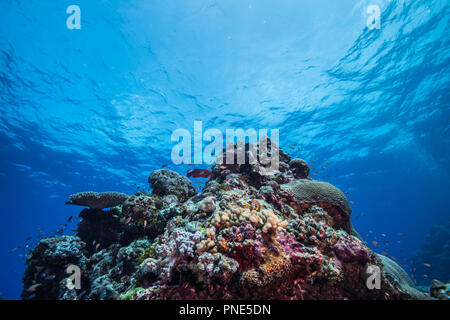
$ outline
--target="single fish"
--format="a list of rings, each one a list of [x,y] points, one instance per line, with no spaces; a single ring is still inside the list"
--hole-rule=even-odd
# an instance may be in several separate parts
[[[19,247],[17,247],[12,249],[8,252],[10,253],[13,253],[19,249]]]
[[[431,265],[427,263],[424,263],[424,266],[429,267],[431,267]]]
[[[27,289],[27,292],[31,293],[32,292],[33,292],[40,286],[42,285],[39,283],[37,284],[35,284],[31,286]]]
[[[192,170],[188,170],[187,172],[187,176],[190,177],[198,178],[200,177],[204,178],[208,178],[211,176],[211,172],[205,169],[196,169]]]

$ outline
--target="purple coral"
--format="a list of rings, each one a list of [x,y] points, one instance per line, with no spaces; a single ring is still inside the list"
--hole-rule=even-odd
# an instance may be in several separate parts
[[[156,255],[159,259],[150,262],[152,266],[148,266],[152,271],[154,273],[159,275],[162,282],[166,283],[170,282],[174,268],[186,263],[194,257],[195,248],[197,243],[201,240],[203,234],[199,231],[193,233],[189,232],[182,228],[169,229],[164,236],[160,238],[160,242],[156,248]]]
[[[350,237],[346,238],[342,238],[334,245],[335,252],[338,258],[343,262],[347,263],[352,262],[356,262],[361,264],[365,264],[369,259],[369,251],[367,250],[362,242],[354,237]]]

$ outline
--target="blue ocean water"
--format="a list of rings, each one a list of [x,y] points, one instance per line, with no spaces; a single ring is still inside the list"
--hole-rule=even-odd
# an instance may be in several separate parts
[[[118,191],[132,194],[138,187],[147,188],[148,173],[164,165],[184,175],[188,167],[171,164],[171,133],[181,127],[192,131],[194,120],[202,121],[205,128],[279,129],[281,147],[292,156],[304,158],[312,168],[313,178],[331,182],[346,192],[353,209],[352,223],[375,252],[387,250],[409,270],[409,264],[431,227],[448,221],[450,145],[450,45],[449,27],[450,7],[448,1],[354,0],[230,0],[159,1],[155,0],[106,0],[100,1],[2,0],[0,14],[0,153],[0,201],[2,205],[0,229],[0,291],[5,299],[19,299],[24,268],[24,240],[31,235],[30,245],[35,244],[41,231],[51,236],[71,216],[79,214],[80,208],[64,205],[70,194],[82,191]],[[66,8],[74,3],[81,8],[81,29],[68,30]],[[378,5],[381,10],[380,30],[367,27],[369,5]],[[416,275],[418,284],[428,284],[430,280]]]

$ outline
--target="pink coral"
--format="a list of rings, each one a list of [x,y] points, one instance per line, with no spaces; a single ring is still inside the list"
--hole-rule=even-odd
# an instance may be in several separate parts
[[[369,259],[369,252],[362,242],[354,237],[351,236],[347,238],[340,238],[338,242],[334,245],[335,252],[337,256],[341,261],[346,263],[355,262],[362,264],[365,264]]]

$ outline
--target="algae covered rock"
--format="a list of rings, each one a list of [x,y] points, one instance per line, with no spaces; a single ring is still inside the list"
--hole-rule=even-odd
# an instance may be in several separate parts
[[[193,196],[197,193],[195,189],[189,179],[171,170],[163,169],[154,171],[149,177],[148,180],[152,188],[152,193],[159,196],[163,197],[167,195],[176,195],[181,202]]]
[[[434,279],[430,288],[430,293],[432,297],[441,300],[450,300],[450,283],[444,283]]]
[[[50,300],[59,299],[64,295],[66,288],[59,283],[64,283],[64,279],[68,277],[66,270],[68,265],[75,265],[84,270],[87,262],[85,244],[79,237],[73,236],[62,236],[60,237],[53,237],[42,239],[31,252],[27,259],[27,267],[23,278],[24,288],[21,295],[23,299],[27,299]]]

